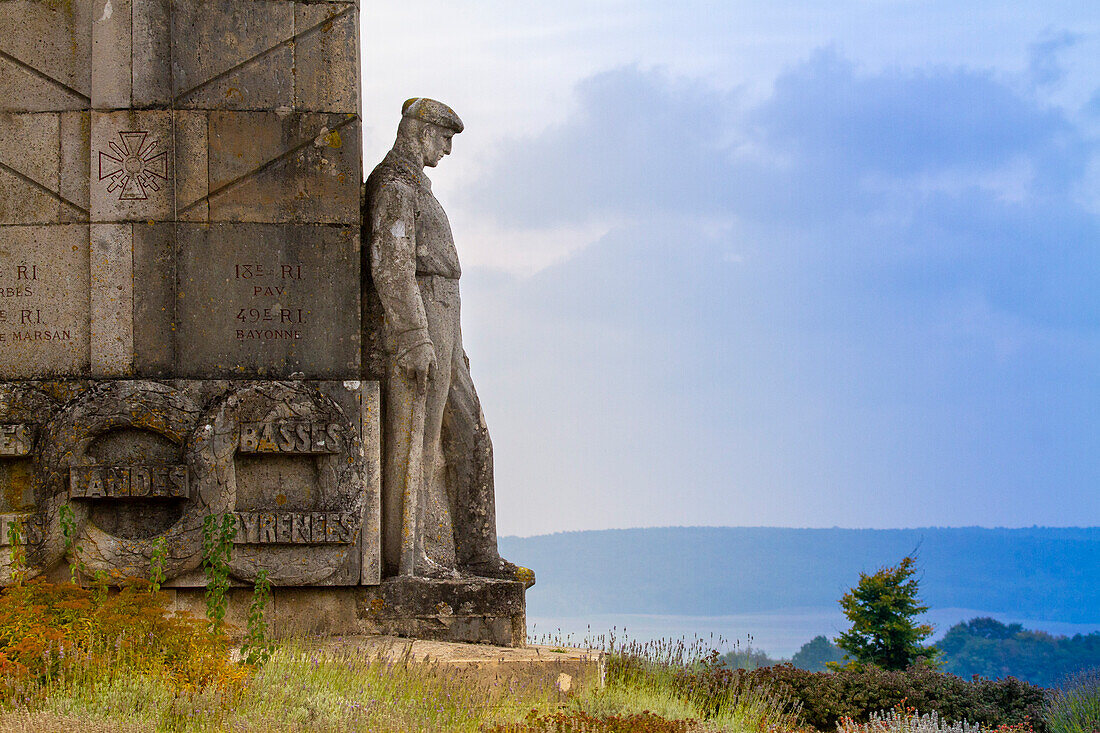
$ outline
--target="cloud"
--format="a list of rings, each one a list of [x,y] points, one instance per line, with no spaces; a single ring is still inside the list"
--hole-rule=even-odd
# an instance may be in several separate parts
[[[752,104],[730,91],[632,66],[597,75],[577,87],[577,113],[560,127],[503,145],[499,161],[468,189],[467,208],[502,226],[539,231],[613,223],[595,242],[523,279],[474,277],[466,283],[467,323],[486,324],[466,336],[475,371],[486,375],[484,401],[496,438],[503,524],[511,532],[642,524],[751,524],[877,526],[932,524],[1071,524],[1099,521],[1100,388],[1094,370],[1100,355],[1100,299],[1093,280],[1100,267],[1100,216],[1080,202],[1096,147],[1061,110],[1049,107],[1017,80],[974,69],[939,67],[865,72],[835,51],[823,50],[779,76],[769,97]],[[524,486],[520,504],[510,499],[507,486]]]
[[[577,86],[577,113],[565,123],[535,137],[510,140],[480,180],[467,188],[463,203],[476,212],[513,226],[542,227],[658,215],[718,217],[740,216],[763,220],[818,220],[851,210],[889,212],[899,194],[918,198],[930,189],[972,186],[1019,198],[1023,187],[1062,190],[1067,178],[1079,177],[1090,152],[1060,110],[1044,107],[988,72],[959,68],[939,68],[864,74],[834,50],[821,50],[777,78],[772,95],[761,104],[749,107],[736,91],[716,90],[701,83],[631,66],[597,75]]]
[[[1056,32],[1048,31],[1043,39],[1033,44],[1030,49],[1029,71],[1032,83],[1036,86],[1048,86],[1060,82],[1066,76],[1066,70],[1061,64],[1058,56],[1061,51],[1071,48],[1081,40],[1081,35],[1066,31]]]
[[[941,171],[987,170],[1008,163],[1016,157],[1044,150],[1066,127],[1058,113],[1042,109],[987,72],[958,68],[915,69],[868,75],[859,74],[853,64],[833,51],[818,51],[806,62],[779,77],[773,97],[750,115],[760,135],[772,145],[796,155],[807,164],[821,163],[837,171],[905,176]]]
[[[584,222],[678,222],[677,250],[689,246],[706,227],[738,226],[770,230],[728,246],[735,257],[762,262],[855,268],[862,277],[923,289],[935,278],[947,289],[977,287],[1015,311],[1055,312],[1054,299],[1070,299],[1074,312],[1096,314],[1091,289],[1075,284],[1076,273],[1098,264],[1096,215],[1074,203],[1072,192],[1086,180],[1087,164],[1097,151],[1060,112],[1014,90],[1013,85],[982,71],[946,68],[864,74],[834,51],[819,51],[778,78],[771,97],[749,108],[734,94],[633,66],[598,75],[578,86],[578,113],[567,124],[535,138],[511,141],[480,181],[469,187],[468,206],[487,219],[529,229],[575,226]],[[1048,279],[1050,292],[1034,300],[1043,284]]]
[[[659,74],[631,67],[594,76],[577,85],[577,114],[566,123],[536,137],[508,141],[494,166],[468,191],[465,203],[508,223],[521,222],[526,226],[581,222],[658,211],[680,214],[712,210],[722,203],[724,138],[736,110],[733,93],[717,92],[697,82],[669,79]]]

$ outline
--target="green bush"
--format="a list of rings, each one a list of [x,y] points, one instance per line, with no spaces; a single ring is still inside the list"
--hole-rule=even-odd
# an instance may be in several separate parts
[[[801,722],[822,731],[834,731],[842,717],[865,723],[873,713],[903,705],[924,713],[935,711],[945,721],[978,723],[983,729],[1028,724],[1038,733],[1048,733],[1043,717],[1046,690],[1012,678],[997,680],[974,679],[970,681],[921,665],[905,671],[888,671],[877,667],[845,668],[833,673],[809,672],[785,664],[751,671],[736,671],[731,675],[745,677],[730,683],[753,686],[767,686],[801,704]]]

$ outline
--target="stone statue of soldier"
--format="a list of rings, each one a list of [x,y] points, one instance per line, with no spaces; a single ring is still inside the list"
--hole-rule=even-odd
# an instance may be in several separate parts
[[[534,583],[533,572],[502,559],[497,550],[492,446],[461,340],[459,286],[460,266],[449,222],[423,171],[451,152],[452,137],[465,127],[453,109],[435,100],[418,98],[405,101],[394,146],[367,179],[365,235],[369,236],[370,271],[382,308],[386,370],[383,389],[383,561],[386,574],[446,579],[472,575]]]

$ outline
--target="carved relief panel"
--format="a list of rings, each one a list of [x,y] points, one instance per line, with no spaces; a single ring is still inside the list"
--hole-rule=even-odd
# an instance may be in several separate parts
[[[105,572],[109,578],[149,577],[152,557],[161,542],[167,551],[166,577],[177,586],[202,585],[203,524],[208,516],[229,517],[236,528],[230,571],[239,582],[252,582],[262,568],[275,585],[350,585],[378,583],[378,384],[351,382],[160,382],[123,380],[64,387],[74,392],[61,401],[34,387],[3,385],[0,397],[0,519],[5,533],[0,544],[0,584],[11,580],[13,538],[22,546],[30,575],[48,571],[67,561],[87,573]]]

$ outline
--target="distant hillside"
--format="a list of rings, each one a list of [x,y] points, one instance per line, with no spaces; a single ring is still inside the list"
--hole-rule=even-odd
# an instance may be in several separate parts
[[[538,583],[528,594],[529,616],[629,613],[713,616],[831,605],[858,580],[858,573],[893,564],[917,548],[923,600],[934,608],[976,608],[1042,620],[1081,623],[1100,623],[1100,528],[1041,528],[1019,529],[939,528],[876,530],[691,527],[572,532],[526,538],[501,537],[502,555],[536,570]]]

